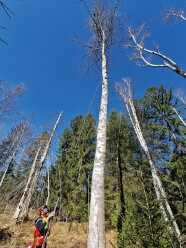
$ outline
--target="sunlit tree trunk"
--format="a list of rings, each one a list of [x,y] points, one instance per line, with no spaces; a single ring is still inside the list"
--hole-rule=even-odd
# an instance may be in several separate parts
[[[52,140],[58,124],[62,114],[62,111],[59,115],[52,132],[48,141],[44,149],[43,153],[39,162],[39,165],[34,176],[33,175],[32,181],[28,190],[27,197],[25,199],[23,204],[21,205],[23,206],[22,209],[20,216],[20,217],[23,216],[28,213],[28,211],[32,196],[35,190],[36,184],[37,186],[37,181],[40,175],[41,170],[44,163]]]
[[[166,195],[155,167],[150,155],[148,148],[141,129],[137,116],[132,98],[130,80],[124,80],[126,84],[126,88],[125,92],[120,88],[119,92],[120,94],[123,98],[126,104],[126,108],[129,114],[129,116],[137,136],[140,143],[148,159],[150,165],[153,181],[153,183],[156,195],[159,202],[159,204],[163,217],[164,215],[165,222],[169,222],[166,211],[168,212],[175,231],[175,233],[178,239],[180,238],[180,231],[178,226],[175,220],[174,221],[174,216],[172,212],[171,208],[168,202]],[[173,230],[172,225],[170,226],[171,230]],[[164,206],[163,204],[162,202],[164,202]]]
[[[34,169],[35,171],[36,164],[39,154],[39,153],[41,149],[41,147],[39,147],[37,151],[33,162],[32,165],[29,175],[27,183],[22,196],[19,203],[17,208],[14,214],[13,219],[15,219],[19,218],[19,215],[21,210],[23,206],[24,201],[27,194],[27,192],[29,188],[29,186],[33,177]]]
[[[186,128],[186,124],[181,116],[180,116],[175,108],[173,108],[174,112],[175,112],[182,123]]]
[[[88,244],[88,248],[105,248],[105,227],[104,204],[104,172],[105,164],[106,142],[106,138],[107,116],[108,94],[108,80],[107,65],[106,56],[105,41],[103,37],[102,46],[102,76],[103,80],[102,85],[102,93],[100,109],[99,114],[99,119],[97,131],[97,139],[95,157],[93,171],[92,180],[91,197],[90,206],[89,227]],[[103,35],[104,37],[104,32]]]

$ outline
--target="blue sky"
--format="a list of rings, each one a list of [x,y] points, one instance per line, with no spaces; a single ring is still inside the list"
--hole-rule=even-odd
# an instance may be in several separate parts
[[[86,30],[87,14],[83,5],[77,0],[37,0],[13,1],[7,3],[10,8],[16,13],[10,21],[6,15],[1,13],[0,25],[7,27],[8,30],[0,30],[0,36],[8,42],[8,47],[0,42],[0,52],[1,56],[0,65],[0,78],[4,80],[9,84],[15,84],[19,82],[24,82],[27,90],[23,96],[19,99],[18,106],[22,113],[26,115],[33,113],[35,117],[34,122],[36,128],[50,122],[63,108],[63,123],[60,128],[68,127],[72,118],[79,114],[86,115],[91,101],[98,83],[101,78],[101,72],[99,71],[86,74],[80,70],[78,65],[82,54],[80,46],[72,42],[74,33],[77,33],[79,37],[86,36]],[[186,51],[185,47],[186,41],[186,23],[182,23],[178,25],[168,24],[167,26],[162,20],[162,15],[163,8],[178,8],[182,7],[186,12],[186,0],[158,0],[154,1],[150,0],[126,0],[121,5],[121,17],[128,13],[130,16],[129,22],[135,26],[145,22],[149,23],[154,20],[151,32],[151,36],[147,42],[148,47],[152,48],[153,41],[158,43],[161,51],[178,63],[185,72],[186,70]],[[134,62],[130,61],[127,56],[127,49],[113,49],[111,57],[113,62],[109,68],[109,97],[108,114],[114,108],[119,111],[123,111],[123,107],[119,99],[113,89],[114,82],[121,81],[122,77],[132,76],[136,86],[134,91],[137,98],[142,97],[147,87],[164,85],[168,90],[171,87],[185,89],[185,79],[168,69],[156,69],[148,67],[137,67]],[[97,120],[98,118],[101,90],[99,89],[94,101],[91,110]]]

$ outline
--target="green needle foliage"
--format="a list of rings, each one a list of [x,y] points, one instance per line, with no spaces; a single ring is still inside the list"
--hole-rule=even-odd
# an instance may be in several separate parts
[[[60,214],[61,218],[66,220],[87,221],[88,219],[89,196],[90,194],[90,186],[92,171],[95,149],[96,133],[95,120],[90,112],[84,119],[82,115],[77,116],[73,119],[70,124],[71,129],[65,129],[60,140],[57,160],[56,165],[52,167],[51,192],[56,192],[52,195],[52,199],[57,198],[56,193],[58,193],[60,193],[60,199],[61,203],[60,208]]]

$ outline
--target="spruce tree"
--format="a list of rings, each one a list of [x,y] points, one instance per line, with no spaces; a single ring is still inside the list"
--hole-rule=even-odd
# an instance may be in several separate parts
[[[58,139],[60,140],[57,160],[55,165],[52,169],[51,188],[52,193],[52,197],[50,202],[55,201],[57,191],[60,194],[60,203],[61,201],[60,210],[60,214],[61,218],[66,220],[87,221],[88,217],[88,202],[90,191],[90,185],[92,173],[92,169],[95,150],[96,131],[95,126],[95,120],[90,112],[84,119],[82,115],[77,116],[73,119],[70,124],[71,129],[64,129],[62,136]],[[49,205],[52,206],[52,203]]]

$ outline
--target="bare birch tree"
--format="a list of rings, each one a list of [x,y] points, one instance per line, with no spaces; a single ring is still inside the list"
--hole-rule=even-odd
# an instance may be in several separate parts
[[[131,85],[131,79],[123,79],[123,80],[125,84],[124,86],[117,84],[116,85],[116,89],[123,99],[125,103],[127,111],[129,115],[132,124],[139,141],[148,159],[150,165],[152,177],[153,179],[153,183],[156,195],[159,202],[159,206],[165,221],[170,227],[170,231],[174,230],[174,232],[179,241],[180,241],[180,236],[181,234],[178,226],[175,220],[173,215],[172,210],[168,202],[166,194],[164,190],[160,179],[157,173],[155,166],[153,162],[147,145],[143,135],[142,130],[139,123],[134,105],[132,96]],[[167,217],[167,213],[169,214],[169,218]]]
[[[104,176],[105,164],[106,142],[107,113],[108,97],[108,75],[107,66],[108,62],[107,60],[108,52],[113,44],[117,43],[116,39],[117,11],[119,1],[117,1],[113,9],[108,5],[107,1],[94,1],[93,5],[90,9],[84,0],[83,2],[86,8],[89,15],[89,21],[88,28],[92,33],[92,37],[89,43],[85,44],[81,43],[86,50],[88,55],[91,55],[94,60],[92,64],[89,64],[89,68],[95,66],[101,59],[102,77],[102,92],[100,108],[99,113],[99,119],[97,131],[97,139],[95,157],[93,169],[91,192],[89,223],[88,246],[90,248],[105,248],[105,225],[104,202]]]
[[[24,84],[20,83],[12,87],[8,86],[5,82],[1,80],[0,83],[0,123],[7,122],[5,121],[9,120],[9,115],[12,114],[15,109],[14,107],[17,99],[17,96],[21,95],[25,90]]]
[[[14,214],[13,219],[15,219],[19,217],[20,212],[23,207],[24,201],[28,190],[33,176],[35,169],[36,165],[40,150],[41,150],[41,147],[39,147],[37,151],[32,165],[31,168],[27,182],[27,183],[22,196],[19,203],[17,208]]]
[[[63,112],[61,112],[58,117],[58,118],[50,135],[49,138],[46,143],[40,159],[35,173],[32,177],[31,183],[30,184],[29,189],[26,189],[26,198],[24,195],[24,199],[21,203],[17,208],[15,213],[14,214],[13,219],[18,219],[19,215],[21,217],[28,213],[28,211],[32,196],[35,190],[35,188],[37,184],[38,179],[40,175],[41,170],[45,161],[45,159],[49,150],[50,146],[52,140],[58,124],[60,120],[62,113]],[[37,160],[37,152],[36,155],[35,160]],[[33,167],[35,166],[33,161]]]

